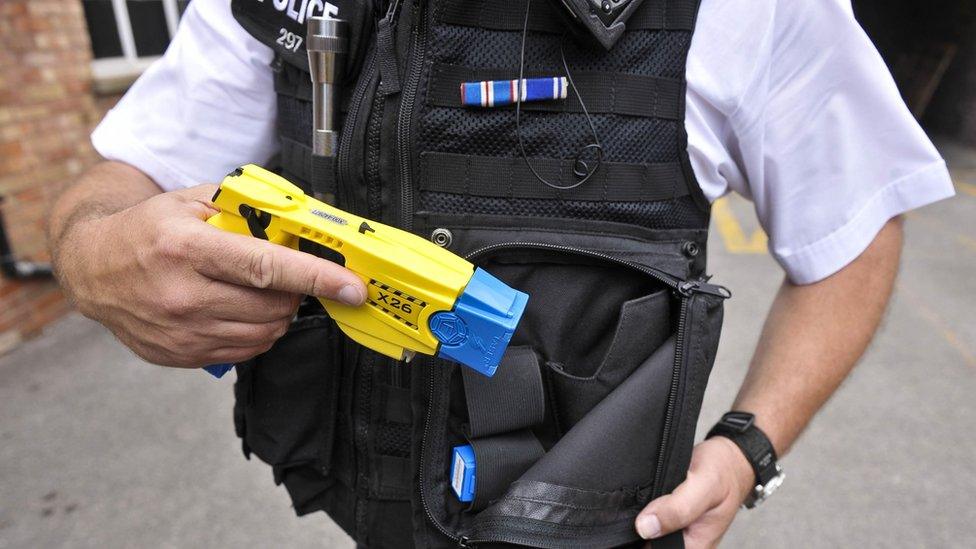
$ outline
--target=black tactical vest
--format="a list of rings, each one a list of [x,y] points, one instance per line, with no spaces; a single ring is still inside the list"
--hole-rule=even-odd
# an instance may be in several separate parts
[[[429,237],[530,296],[529,305],[496,376],[489,379],[448,362],[419,355],[411,364],[398,363],[349,341],[315,303],[304,305],[291,331],[268,353],[237,367],[235,422],[245,450],[273,466],[276,482],[285,484],[299,515],[323,509],[364,547],[422,547],[506,543],[550,547],[607,547],[637,542],[633,519],[646,502],[675,488],[686,476],[701,401],[717,345],[726,290],[704,283],[708,206],[689,165],[685,127],[685,67],[699,0],[645,0],[611,52],[574,35],[554,0],[534,0],[527,25],[525,76],[564,76],[561,49],[601,141],[604,160],[593,177],[573,189],[561,190],[542,184],[530,173],[517,145],[514,108],[462,107],[459,92],[461,82],[518,78],[525,0],[468,0],[338,1],[233,0],[234,16],[252,35],[277,51],[273,66],[282,152],[271,165],[310,193],[335,196],[336,206]],[[352,23],[339,152],[334,162],[313,161],[311,153],[311,85],[303,46],[305,16],[338,6],[331,14]],[[595,160],[582,152],[592,137],[580,103],[571,91],[567,100],[522,104],[520,132],[533,168],[558,187],[577,183],[581,163]],[[474,502],[462,503],[452,489],[452,448],[469,443],[477,462]],[[654,547],[681,544],[679,532]]]

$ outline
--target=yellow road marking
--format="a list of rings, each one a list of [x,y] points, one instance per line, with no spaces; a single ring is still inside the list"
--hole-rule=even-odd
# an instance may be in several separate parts
[[[957,238],[960,243],[974,251],[976,251],[976,239],[965,235],[957,235]]]
[[[899,293],[907,298],[911,303],[914,309],[920,316],[931,324],[942,336],[947,343],[959,353],[967,365],[976,368],[976,355],[939,314],[925,303],[924,300],[903,285],[899,285]]]
[[[972,196],[976,196],[976,169],[957,169],[953,170],[949,170],[956,189],[962,193],[968,194]]]
[[[731,210],[728,203],[728,199],[722,198],[712,204],[712,214],[716,222],[716,226],[728,252],[735,254],[763,254],[767,252],[767,235],[760,229],[755,230],[751,236],[747,238],[740,224]]]
[[[958,190],[964,193],[968,194],[972,196],[976,196],[976,184],[968,183],[959,181],[955,181],[955,185]]]

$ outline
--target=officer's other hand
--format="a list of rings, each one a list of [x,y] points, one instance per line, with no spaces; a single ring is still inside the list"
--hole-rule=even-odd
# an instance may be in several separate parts
[[[70,295],[82,313],[107,325],[119,339],[145,360],[165,366],[200,367],[208,364],[240,362],[265,351],[286,331],[304,293],[360,306],[366,292],[360,277],[335,263],[252,237],[225,232],[204,222],[217,211],[210,200],[217,187],[210,184],[188,189],[160,194],[115,214],[83,222],[75,226],[62,244],[84,251],[75,255]]]
[[[687,478],[670,494],[658,498],[649,503],[638,516],[635,523],[638,532],[642,538],[651,540],[682,529],[685,546],[689,549],[711,548],[717,546],[745,498],[754,485],[754,473],[745,457],[735,443],[723,437],[714,437],[697,445],[694,449]]]

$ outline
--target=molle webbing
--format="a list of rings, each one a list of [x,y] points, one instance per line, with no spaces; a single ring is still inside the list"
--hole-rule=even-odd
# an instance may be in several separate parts
[[[503,2],[456,2],[446,5],[439,18],[440,23],[505,31],[521,31],[524,20],[525,0],[510,0]],[[679,0],[647,0],[626,23],[627,30],[681,30],[690,31],[694,28],[696,13],[696,3]],[[534,32],[560,34],[566,31],[568,20],[568,15],[557,13],[558,8],[545,2],[535,2],[529,18],[528,29]]]
[[[419,188],[428,191],[490,197],[541,199],[557,199],[569,197],[575,200],[629,202],[668,200],[688,195],[679,163],[674,162],[643,164],[604,162],[601,168],[586,184],[574,189],[560,190],[538,184],[521,158],[471,156],[445,153],[423,153],[421,157]],[[573,174],[574,160],[541,159],[533,161],[533,168],[545,178],[561,186],[567,186],[577,182]]]

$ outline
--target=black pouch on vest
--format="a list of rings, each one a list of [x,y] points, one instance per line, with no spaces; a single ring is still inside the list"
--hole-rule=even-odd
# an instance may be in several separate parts
[[[278,340],[271,350],[251,360],[237,365],[238,378],[235,384],[235,426],[246,456],[255,455],[273,467],[275,483],[284,483],[291,494],[297,512],[303,514],[303,505],[330,487],[332,480],[333,450],[337,420],[338,397],[341,375],[337,341],[338,328],[328,315],[316,314],[297,318],[285,336]]]

